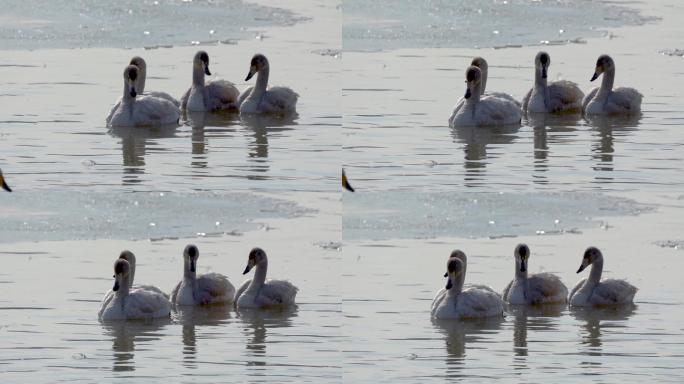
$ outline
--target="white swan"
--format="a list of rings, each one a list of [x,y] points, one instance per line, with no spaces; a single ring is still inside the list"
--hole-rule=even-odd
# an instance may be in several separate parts
[[[515,103],[505,98],[492,95],[481,97],[482,77],[481,71],[478,67],[470,66],[466,72],[466,78],[467,88],[462,105],[457,104],[453,111],[449,121],[450,127],[474,126],[493,126],[502,125],[519,124],[522,116],[520,109]]]
[[[224,275],[216,273],[208,273],[196,277],[196,266],[199,255],[198,248],[194,245],[190,244],[185,247],[183,255],[184,261],[184,277],[173,290],[171,296],[171,300],[174,304],[181,305],[204,305],[228,303],[232,303],[235,292],[235,288]]]
[[[497,316],[503,316],[503,308],[504,304],[500,296],[493,291],[476,287],[471,287],[464,290],[463,287],[465,277],[463,261],[456,257],[451,257],[447,263],[447,270],[448,278],[446,289],[440,292],[433,301],[431,309],[431,314],[434,319],[446,319],[479,318]]]
[[[484,58],[480,57],[476,57],[471,61],[471,65],[480,68],[482,77],[481,84],[481,96],[494,96],[505,99],[509,100],[516,104],[518,108],[521,108],[521,103],[515,99],[512,95],[504,92],[485,92],[488,76],[488,63]]]
[[[158,293],[152,291],[141,289],[129,289],[129,279],[130,265],[125,259],[117,259],[114,265],[115,276],[115,281],[112,290],[114,294],[111,300],[102,303],[97,316],[102,320],[150,319],[157,318],[168,318],[170,315],[171,305],[166,297]]]
[[[237,102],[239,95],[238,89],[230,82],[226,80],[216,80],[210,81],[205,84],[205,75],[211,75],[209,68],[209,59],[208,54],[204,51],[198,51],[195,55],[193,61],[193,73],[192,86],[185,92],[181,98],[181,108],[190,111],[208,111],[231,110],[237,110],[239,106]]]
[[[268,261],[266,253],[260,248],[254,248],[249,252],[248,263],[243,273],[246,274],[253,268],[255,268],[254,278],[250,280],[246,280],[238,290],[235,296],[235,303],[238,308],[253,308],[284,307],[293,306],[295,303],[295,297],[299,289],[288,281],[282,280],[266,280]]]
[[[615,64],[612,58],[607,55],[601,55],[597,61],[595,71],[590,81],[595,81],[602,73],[603,75],[601,86],[593,89],[587,94],[582,103],[582,109],[585,114],[592,115],[611,115],[620,114],[624,115],[639,114],[643,95],[633,88],[621,87],[613,89],[615,74]]]
[[[165,99],[153,96],[139,96],[136,88],[136,84],[139,74],[139,68],[133,65],[128,65],[124,72],[124,87],[123,96],[119,103],[112,109],[107,119],[107,127],[114,127],[139,126],[151,126],[173,124],[177,124],[180,116],[180,111],[174,104]]]
[[[539,52],[535,58],[535,82],[534,86],[526,95],[523,100],[523,110],[527,112],[536,113],[544,113],[581,112],[581,105],[584,94],[575,83],[564,80],[554,81],[547,84],[547,74],[550,63],[550,56],[545,52]]]
[[[8,185],[6,182],[1,169],[0,170],[0,186],[5,190],[9,192],[12,192],[12,190]]]
[[[256,85],[245,90],[240,96],[240,113],[250,114],[271,113],[277,113],[281,114],[292,113],[296,111],[296,105],[299,95],[291,89],[287,87],[277,86],[267,88],[270,69],[269,61],[263,54],[257,54],[252,57],[250,65],[250,69],[245,81],[250,80],[255,73],[257,77]]]
[[[164,292],[159,288],[155,286],[149,285],[138,285],[134,286],[134,280],[136,268],[136,257],[130,250],[125,250],[120,253],[119,258],[127,261],[129,264],[128,285],[130,289],[140,289],[152,291],[162,295],[169,299],[169,295]],[[109,290],[106,294],[101,303],[106,303],[113,299],[116,291]]]
[[[528,276],[528,262],[530,254],[529,246],[523,244],[518,244],[514,251],[515,265],[515,279],[511,281],[503,291],[503,299],[510,304],[519,305],[530,305],[560,303],[566,303],[568,292],[567,288],[556,275],[549,273],[539,273]]]
[[[569,296],[569,302],[571,306],[590,306],[613,305],[632,304],[635,295],[638,289],[624,280],[614,279],[607,279],[601,280],[603,265],[603,257],[601,251],[595,247],[588,247],[584,253],[582,263],[576,273],[582,272],[587,266],[592,265],[589,277],[580,281],[572,290]]]
[[[171,102],[178,108],[180,108],[180,102],[168,93],[159,91],[155,91],[145,92],[146,74],[146,62],[143,58],[138,56],[134,56],[128,64],[137,66],[139,69],[138,77],[136,85],[136,91],[140,94],[144,96],[153,96],[165,99]]]

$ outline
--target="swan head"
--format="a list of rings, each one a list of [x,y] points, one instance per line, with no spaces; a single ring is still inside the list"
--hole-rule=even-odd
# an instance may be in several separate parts
[[[139,56],[135,56],[130,60],[129,65],[133,65],[139,68],[142,73],[146,72],[146,64],[145,60],[141,57]]]
[[[487,61],[483,58],[478,56],[478,57],[473,58],[470,65],[473,66],[480,68],[480,70],[485,74],[488,70],[488,65]]]
[[[266,252],[262,248],[255,247],[250,252],[248,258],[248,262],[246,267],[242,275],[246,274],[253,268],[257,265],[267,260]]]
[[[517,245],[514,252],[514,256],[516,260],[516,265],[520,264],[519,265],[519,271],[525,273],[523,272],[527,272],[527,267],[528,261],[530,254],[530,249],[526,244],[522,243]]]
[[[459,259],[454,257],[449,259],[447,263],[447,274],[448,278],[447,283],[445,288],[448,290],[452,288],[454,282],[459,275],[463,273],[464,267],[463,262]]]
[[[210,77],[211,73],[209,69],[209,57],[206,51],[198,51],[194,57],[193,63],[194,67],[198,68]]]
[[[449,257],[449,259],[453,258],[457,258],[463,262],[465,265],[467,262],[467,257],[465,253],[459,249],[457,249],[452,251]],[[444,273],[444,277],[448,277],[448,272]]]
[[[112,289],[114,292],[118,291],[123,283],[128,281],[128,275],[130,271],[130,266],[127,260],[121,259],[117,259],[114,265],[114,276],[115,280],[114,285]]]
[[[7,192],[12,192],[12,190],[7,184],[2,173],[2,170],[0,170],[0,184],[4,190],[9,191]]]
[[[199,256],[199,252],[198,247],[193,244],[190,244],[185,247],[183,255],[184,258],[185,270],[191,273],[196,273],[196,268],[197,260]]]
[[[466,81],[467,87],[466,92],[464,96],[465,99],[469,99],[472,96],[474,88],[479,85],[480,81],[481,81],[482,75],[481,71],[478,67],[474,66],[470,66],[466,72]]]
[[[585,268],[599,260],[603,259],[601,251],[597,248],[592,246],[586,249],[584,253],[582,263],[576,273],[582,272]]]
[[[605,54],[598,57],[596,65],[595,71],[590,81],[596,80],[601,74],[610,70],[614,69],[614,62],[612,58],[608,55]]]
[[[250,80],[253,76],[255,74],[264,68],[269,67],[269,63],[267,58],[262,54],[256,54],[251,58],[250,68],[249,72],[244,81]]]
[[[541,72],[541,77],[546,80],[548,73],[548,68],[550,65],[550,57],[547,52],[541,51],[536,55],[535,60],[535,68]]]
[[[123,259],[129,262],[129,264],[134,265],[136,264],[136,258],[132,251],[126,250],[122,250],[119,256],[120,259]]]
[[[132,65],[126,67],[124,74],[124,78],[129,90],[130,96],[134,98],[137,96],[136,87],[136,82],[138,78],[139,74],[139,67]]]

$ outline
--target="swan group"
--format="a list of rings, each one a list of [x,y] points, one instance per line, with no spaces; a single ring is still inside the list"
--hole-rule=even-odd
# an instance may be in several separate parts
[[[254,268],[256,273],[253,279],[245,281],[237,292],[232,284],[224,274],[215,273],[197,274],[197,261],[199,257],[199,250],[196,245],[188,244],[183,251],[183,277],[169,295],[154,285],[133,285],[136,268],[136,256],[130,251],[124,249],[114,263],[114,287],[105,294],[101,301],[98,316],[101,321],[169,318],[174,307],[182,308],[190,306],[227,305],[235,304],[236,308],[260,309],[265,308],[289,308],[295,306],[295,298],[298,288],[287,280],[266,280],[266,272],[268,264],[266,253],[260,248],[255,248],[250,251],[244,275]]]
[[[467,266],[467,258],[464,252],[457,250],[453,251],[447,262],[447,271],[444,276],[447,280],[446,286],[437,292],[431,306],[431,316],[436,320],[482,318],[503,316],[505,305],[524,305],[569,304],[570,306],[583,307],[617,306],[633,304],[633,299],[638,289],[627,281],[618,279],[601,279],[603,264],[603,255],[597,247],[588,247],[584,253],[582,263],[577,273],[581,272],[591,264],[592,268],[589,278],[581,280],[569,294],[567,288],[558,276],[547,272],[528,275],[528,265],[531,249],[525,244],[518,244],[514,250],[515,268],[514,279],[508,284],[500,295],[487,285],[464,285]]]
[[[122,97],[116,101],[106,118],[106,126],[113,127],[156,126],[178,124],[182,111],[193,112],[207,112],[230,111],[251,115],[255,114],[286,115],[296,113],[296,106],[299,95],[289,87],[268,85],[270,66],[268,59],[262,54],[256,54],[251,58],[249,71],[245,82],[257,75],[256,85],[240,92],[232,82],[225,80],[205,80],[205,76],[211,76],[209,54],[205,51],[197,51],[193,58],[191,86],[183,93],[179,101],[168,93],[159,91],[145,92],[147,63],[141,56],[135,56],[130,60],[124,71],[124,88]]]
[[[613,116],[638,115],[641,110],[642,94],[633,88],[623,87],[613,88],[615,77],[615,61],[608,55],[601,55],[597,60],[591,82],[603,75],[601,86],[593,89],[586,96],[576,83],[566,80],[548,81],[548,72],[551,61],[550,54],[542,51],[535,56],[534,64],[534,83],[520,103],[508,93],[500,92],[484,92],[487,85],[488,63],[483,57],[475,57],[466,71],[466,79],[467,89],[465,94],[454,106],[448,122],[450,127],[489,126],[514,125],[520,124],[522,114],[582,114],[586,116],[597,115]]]

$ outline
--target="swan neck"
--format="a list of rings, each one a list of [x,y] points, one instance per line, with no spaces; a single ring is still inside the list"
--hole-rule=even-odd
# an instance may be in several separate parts
[[[184,266],[184,277],[185,279],[194,280],[196,279],[196,270],[195,272],[191,271],[190,263],[189,261],[185,261]]]
[[[615,74],[615,70],[616,69],[612,68],[605,72],[604,72],[601,86],[600,91],[604,93],[610,92],[612,90],[614,82]]]
[[[255,270],[254,276],[250,284],[250,288],[257,289],[264,285],[266,278],[267,271],[268,267],[268,260],[263,260],[262,262],[256,265]]]
[[[130,288],[128,284],[122,284],[122,281],[119,281],[119,288],[116,292],[116,295],[123,297],[127,296],[129,294]],[[130,276],[127,282],[130,281]]]
[[[266,67],[261,68],[257,74],[256,84],[250,96],[260,96],[266,91],[268,83],[269,77],[269,73],[270,69],[269,66],[264,66]]]
[[[146,69],[143,67],[139,69],[139,73],[136,85],[136,92],[142,95],[144,92],[146,80]]]
[[[193,68],[193,85],[196,86],[204,86],[205,84],[205,78],[204,69],[199,65],[194,65]]]
[[[130,94],[130,87],[127,81],[125,79],[124,81],[124,86],[122,100],[125,102],[130,102],[134,99]]]
[[[130,265],[130,271],[128,279],[128,286],[131,287],[132,287],[134,283],[135,269],[135,263],[129,263]]]
[[[464,284],[465,276],[465,272],[461,272],[458,276],[454,277],[451,273],[450,278],[452,283],[452,287],[448,290],[448,294],[452,296],[457,296],[462,292]]]
[[[484,95],[486,88],[488,74],[486,70],[480,72],[482,77],[481,80],[480,95]]]
[[[596,284],[600,282],[602,274],[603,268],[603,259],[599,258],[592,263],[592,266],[589,277],[587,281],[588,284]]]
[[[535,71],[535,87],[538,89],[546,89],[547,85],[547,78],[542,77],[542,72],[541,68],[537,68]]]
[[[522,280],[527,281],[528,276],[527,267],[524,272],[522,271],[521,270],[521,264],[520,260],[516,258],[515,271],[515,278],[518,280]]]
[[[466,104],[469,105],[473,105],[477,104],[480,100],[481,96],[481,83],[477,83],[472,86],[471,92],[471,96],[467,99],[466,100]]]

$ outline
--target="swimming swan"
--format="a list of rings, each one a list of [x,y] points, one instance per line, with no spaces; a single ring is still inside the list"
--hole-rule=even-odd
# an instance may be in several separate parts
[[[245,90],[240,96],[240,113],[250,114],[271,113],[279,113],[281,114],[292,113],[296,111],[296,105],[299,95],[291,89],[287,87],[277,86],[267,88],[269,76],[270,67],[268,59],[263,54],[255,54],[251,60],[249,73],[245,79],[247,81],[257,74],[257,78],[256,85]]]
[[[248,263],[243,273],[246,274],[253,268],[255,268],[254,278],[250,280],[246,280],[238,290],[235,296],[235,303],[238,308],[253,308],[284,307],[293,306],[295,303],[295,297],[299,289],[288,281],[282,280],[266,280],[266,276],[268,265],[267,254],[260,248],[254,248],[249,252]]]
[[[12,190],[7,184],[4,177],[1,168],[0,171],[0,186],[5,190],[9,192],[12,192]]]
[[[569,302],[571,306],[593,306],[631,304],[638,289],[624,280],[614,279],[605,279],[601,281],[601,277],[603,268],[603,257],[601,251],[595,247],[588,247],[584,253],[582,263],[576,273],[582,272],[587,266],[592,265],[591,271],[589,277],[580,281],[572,290],[569,296]]]
[[[612,58],[607,55],[601,55],[597,61],[595,71],[591,79],[593,82],[603,73],[603,79],[600,87],[592,89],[586,96],[582,103],[582,108],[585,114],[590,115],[613,115],[617,114],[630,115],[639,113],[643,95],[633,88],[621,87],[613,89],[615,74],[615,64]]]
[[[514,102],[519,109],[521,107],[521,103],[513,98],[510,94],[503,92],[485,92],[488,76],[488,63],[484,58],[480,57],[476,57],[471,61],[471,65],[480,68],[482,76],[481,85],[481,96],[494,96],[506,99]]]
[[[136,91],[140,94],[146,96],[148,95],[162,98],[167,100],[171,102],[178,108],[180,108],[180,102],[172,96],[166,92],[154,91],[149,92],[145,93],[146,71],[146,62],[143,58],[138,56],[134,56],[128,64],[137,66],[139,69],[139,74],[136,85]]]
[[[239,96],[239,92],[232,82],[224,80],[216,80],[210,81],[205,84],[205,75],[211,75],[209,68],[209,59],[208,54],[204,51],[198,51],[195,55],[193,61],[193,73],[192,86],[185,92],[181,98],[181,108],[190,111],[202,111],[237,110],[239,106],[237,102]]]
[[[503,299],[510,304],[519,305],[530,305],[560,303],[566,303],[568,292],[567,288],[556,275],[549,273],[539,273],[528,276],[528,262],[530,254],[529,246],[523,244],[518,244],[514,251],[515,265],[515,279],[511,281],[503,291]]]
[[[432,318],[439,319],[482,318],[484,317],[503,316],[503,308],[504,304],[500,296],[493,291],[476,287],[471,287],[463,290],[463,286],[465,277],[463,261],[456,257],[451,257],[447,263],[447,268],[448,280],[445,290],[439,292],[433,301],[431,311]]]
[[[107,119],[107,127],[114,127],[139,126],[150,126],[172,124],[176,124],[180,116],[180,112],[174,104],[165,99],[149,95],[147,96],[139,96],[136,87],[136,83],[139,76],[139,68],[133,65],[128,65],[124,72],[124,87],[123,96],[119,103],[112,109]]]
[[[98,317],[102,320],[148,319],[159,318],[168,318],[170,315],[171,304],[166,297],[158,293],[152,291],[141,289],[129,289],[129,282],[130,264],[124,259],[117,259],[114,265],[115,276],[115,281],[112,290],[114,293],[113,298],[107,302],[103,302],[98,313]]]
[[[493,95],[481,96],[482,78],[482,74],[479,68],[471,65],[466,72],[466,78],[467,88],[464,98],[464,103],[460,106],[456,105],[449,120],[450,127],[474,126],[490,126],[516,124],[520,123],[522,115],[519,107],[513,102],[507,99]]]
[[[575,83],[565,80],[553,81],[547,85],[547,74],[550,63],[550,56],[545,52],[539,52],[535,58],[535,82],[534,86],[523,99],[523,110],[527,112],[542,113],[581,112],[583,93]]]
[[[185,247],[183,255],[184,261],[184,277],[173,290],[171,296],[171,300],[174,304],[181,305],[204,305],[226,303],[232,303],[235,292],[235,288],[224,275],[216,273],[208,273],[196,277],[196,266],[199,255],[198,248],[194,245],[190,244]]]

